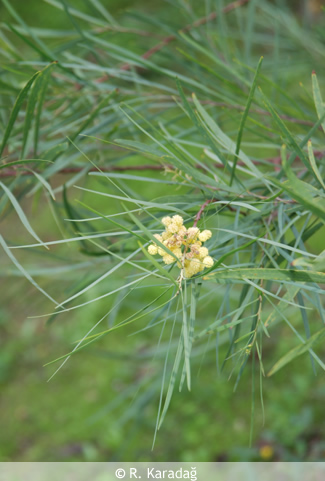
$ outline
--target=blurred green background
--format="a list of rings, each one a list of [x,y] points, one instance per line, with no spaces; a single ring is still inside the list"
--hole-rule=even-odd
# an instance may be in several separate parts
[[[325,387],[322,376],[315,377],[308,356],[304,356],[264,382],[265,421],[257,391],[255,403],[253,447],[249,448],[249,434],[251,426],[251,379],[249,365],[235,393],[233,378],[228,382],[227,375],[218,373],[214,357],[202,355],[202,365],[193,375],[193,392],[175,393],[165,421],[157,437],[154,449],[151,450],[158,406],[163,360],[154,354],[160,331],[151,330],[132,337],[136,329],[145,326],[144,322],[130,330],[119,330],[100,343],[69,360],[62,370],[49,382],[46,381],[55,370],[54,366],[42,367],[45,363],[69,351],[73,342],[99,319],[108,304],[98,304],[59,319],[48,325],[41,319],[29,319],[28,316],[44,313],[45,305],[42,299],[24,279],[11,275],[2,280],[0,315],[0,406],[1,418],[0,441],[0,461],[101,461],[130,460],[176,461],[319,460],[325,458],[325,438],[324,415]],[[71,28],[66,16],[44,2],[37,0],[10,0],[27,22],[33,26]],[[168,18],[168,2],[105,0],[103,3],[116,18],[123,17],[126,26],[129,20],[127,9],[140,10]],[[271,364],[295,344],[288,329],[280,328],[277,339],[273,339],[266,345],[264,354]],[[60,238],[61,234],[46,215],[46,211],[38,208],[36,230],[43,239]],[[139,307],[148,294],[143,289],[111,314],[122,319]],[[70,4],[89,13],[90,7],[86,0],[71,0]],[[18,239],[20,226],[2,223],[2,228],[12,231]],[[146,198],[158,196],[156,187],[146,187]],[[57,284],[55,295],[60,293],[60,274],[50,280],[52,285]],[[10,17],[2,6],[0,10],[1,20],[5,22]],[[198,306],[198,318],[205,315],[205,305]],[[26,212],[33,214],[34,205],[25,203]],[[303,3],[295,2],[295,14]]]

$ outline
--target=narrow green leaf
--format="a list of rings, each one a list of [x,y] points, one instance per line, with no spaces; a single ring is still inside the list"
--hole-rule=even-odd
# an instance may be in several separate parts
[[[100,216],[96,219],[101,218],[107,221],[108,222],[113,224],[129,233],[133,236],[139,237],[138,238],[142,241],[147,241],[144,237],[139,235],[135,232],[123,225],[111,219],[111,216],[105,216],[95,209],[87,205],[80,201],[76,201],[88,210]],[[74,218],[75,222],[77,223],[80,221]],[[73,220],[73,219],[69,219],[69,220]]]
[[[296,347],[292,349],[279,360],[272,368],[268,373],[267,376],[271,376],[278,371],[283,367],[295,359],[299,356],[305,353],[311,349],[313,345],[320,343],[325,337],[325,327],[312,336],[305,342],[303,344]]]
[[[259,86],[259,89],[263,99],[263,101],[267,109],[270,113],[275,123],[279,129],[284,140],[288,142],[290,146],[296,153],[302,161],[309,171],[312,171],[311,167],[305,154],[291,133],[288,129],[285,124],[271,104]]]
[[[138,244],[141,249],[143,253],[158,270],[162,275],[172,281],[173,284],[178,287],[178,286],[175,280],[168,271],[164,269],[161,265],[154,257],[149,254],[140,242],[138,242]]]
[[[321,175],[317,166],[313,151],[311,141],[308,141],[307,145],[308,149],[308,153],[310,162],[314,172],[319,182],[325,191],[325,185]]]
[[[23,131],[23,139],[21,153],[21,160],[24,156],[29,133],[32,123],[34,116],[35,108],[38,102],[41,103],[38,109],[39,115],[42,108],[42,104],[44,99],[45,90],[49,76],[50,69],[56,62],[54,62],[41,71],[39,73],[31,89],[28,100],[26,109],[24,126]],[[38,136],[39,121],[36,127],[35,126],[37,135]],[[42,101],[39,99],[42,95]],[[36,155],[36,149],[34,149],[35,153]]]
[[[184,364],[185,368],[187,382],[187,386],[189,391],[191,390],[191,380],[190,357],[190,349],[189,330],[188,326],[187,305],[187,285],[185,281],[184,286],[181,292],[182,299],[183,323],[183,329],[182,329],[184,348],[184,354],[185,360]]]
[[[124,197],[106,193],[104,192],[96,191],[89,189],[83,188],[79,186],[74,186],[77,188],[81,190],[108,197],[118,199],[116,200],[121,200],[125,202],[130,202],[138,205],[139,206],[141,205],[149,207],[153,207],[169,211],[177,212],[183,215],[187,215],[184,211],[173,206],[165,205],[148,201],[145,201],[137,199],[133,199],[129,197]]]
[[[207,275],[206,278],[210,280],[211,279],[221,280],[228,279],[238,280],[247,279],[269,280],[273,281],[302,282],[311,282],[325,284],[325,273],[319,272],[301,270],[287,269],[257,268],[228,268],[230,269],[221,270]]]
[[[35,118],[34,142],[34,152],[36,156],[37,154],[40,126],[41,115],[45,98],[46,92],[50,78],[51,72],[54,67],[59,62],[54,61],[44,69],[41,74],[39,83],[38,82],[39,79],[37,79],[38,86],[37,99],[38,100]],[[37,85],[34,85],[35,90]]]
[[[49,249],[48,248],[40,239],[32,228],[26,216],[15,197],[7,187],[1,182],[0,181],[0,185],[8,197],[22,223],[28,232],[43,246],[47,249]]]
[[[7,255],[16,267],[31,284],[49,299],[56,305],[58,305],[58,303],[48,294],[41,288],[26,270],[25,270],[14,256],[1,235],[0,236],[0,243],[4,250]]]
[[[278,303],[277,308],[277,310],[273,310],[269,315],[266,320],[264,324],[268,327],[271,324],[277,319],[279,315],[278,312],[283,312],[284,310],[287,306],[288,305],[286,301],[292,301],[297,294],[301,288],[302,287],[298,287],[293,284],[294,285],[288,286],[287,287],[287,291],[284,295],[282,300]]]
[[[321,196],[323,193],[315,188],[309,183],[307,183],[297,178],[287,162],[284,148],[281,149],[284,170],[288,179],[284,182],[281,182],[277,179],[268,177],[272,182],[290,195],[290,196],[325,222],[325,199]]]
[[[245,249],[253,244],[264,236],[266,234],[262,234],[257,238],[252,240],[236,248],[235,248],[221,256],[215,264],[204,272],[200,277],[201,277],[208,274],[212,271],[216,269],[223,263],[225,259],[232,255]]]
[[[27,163],[41,163],[45,162],[46,163],[51,163],[53,162],[49,160],[37,159],[26,159],[22,160],[14,161],[2,164],[0,164],[0,170],[2,169],[11,168],[11,167],[16,165],[18,166],[23,165]]]
[[[97,118],[99,113],[109,102],[112,99],[117,95],[118,91],[117,89],[116,89],[111,92],[103,99],[102,99],[92,112],[90,114],[77,131],[71,137],[72,141],[73,140],[90,125],[93,120]]]
[[[238,157],[240,150],[241,142],[245,124],[254,95],[256,87],[258,76],[262,65],[263,57],[261,57],[257,66],[254,78],[251,86],[246,105],[245,109],[242,116],[241,121],[239,128],[236,144],[235,156],[234,157],[232,172],[231,174],[230,185],[232,184],[235,174]]]
[[[321,94],[317,77],[315,72],[313,72],[312,75],[312,84],[314,101],[318,117],[320,120],[323,116],[324,118],[325,111],[324,102],[323,102]],[[325,133],[325,121],[323,121],[321,125]]]
[[[165,156],[166,157],[167,156],[163,152],[152,146],[150,146],[142,142],[137,141],[118,139],[113,140],[116,144],[129,149],[133,151],[135,151],[143,153],[143,152],[147,153],[151,155],[155,158],[161,159]]]
[[[192,95],[194,104],[207,127],[209,131],[220,145],[227,150],[229,154],[235,155],[236,149],[236,145],[229,136],[225,134],[199,102],[195,94]],[[247,155],[246,156],[241,149],[238,156],[246,165],[255,176],[259,179],[266,184],[261,173]],[[225,166],[230,169],[228,162]]]
[[[40,174],[31,169],[26,169],[29,170],[30,170],[39,181],[49,193],[54,201],[56,200],[55,195],[51,186],[49,182],[43,178]]]
[[[27,96],[28,92],[36,78],[39,76],[40,72],[36,72],[30,79],[20,92],[16,100],[14,105],[5,131],[0,149],[0,157],[4,150],[6,144],[8,140],[12,129],[18,114],[23,103]]]
[[[163,409],[159,422],[158,429],[160,429],[168,409],[172,396],[174,389],[175,384],[177,375],[179,368],[183,350],[183,342],[182,335],[181,335],[179,340],[178,347],[173,367],[171,374],[167,392]]]

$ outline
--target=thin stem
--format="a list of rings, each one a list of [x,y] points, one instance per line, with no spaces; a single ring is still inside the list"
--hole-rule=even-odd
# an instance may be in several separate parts
[[[174,166],[170,164],[141,164],[143,165],[129,166],[120,166],[112,165],[99,167],[102,172],[113,172],[136,171],[156,171],[175,170]],[[18,170],[24,165],[17,165],[16,168],[10,168],[6,169],[2,163],[0,173],[0,178],[16,177],[17,175],[26,176],[33,176],[34,174],[27,170]],[[56,172],[56,174],[73,174],[81,172],[84,168],[84,167],[66,167]],[[266,159],[265,162],[275,165],[276,170],[278,170],[281,162],[281,157],[277,156]],[[324,151],[315,151],[314,156],[318,159],[324,157]],[[214,164],[214,168],[224,169],[224,164]],[[98,171],[97,167],[92,167],[86,172],[96,172]],[[196,164],[193,168],[200,169],[204,169],[203,165]],[[245,166],[245,162],[240,161],[236,164],[240,166]],[[263,161],[251,161],[256,165],[260,165]],[[43,172],[36,169],[33,171],[41,174]],[[298,155],[295,160],[299,160]],[[208,203],[213,202],[211,199]]]

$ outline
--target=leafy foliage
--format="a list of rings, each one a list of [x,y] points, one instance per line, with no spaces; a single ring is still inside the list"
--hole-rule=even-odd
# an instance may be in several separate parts
[[[65,362],[74,354],[109,335],[115,329],[137,327],[139,335],[150,328],[160,333],[157,351],[166,360],[156,373],[162,382],[156,430],[162,425],[176,387],[181,390],[185,382],[190,389],[193,366],[200,365],[203,353],[218,356],[222,345],[229,346],[221,367],[235,377],[236,388],[246,365],[252,361],[253,380],[260,373],[261,390],[264,375],[271,375],[308,351],[314,370],[325,367],[315,348],[324,335],[323,286],[325,282],[323,245],[325,213],[324,182],[324,105],[321,93],[323,82],[324,31],[320,29],[309,30],[288,12],[265,1],[238,1],[211,12],[200,11],[200,6],[176,3],[174,20],[168,23],[138,13],[118,23],[98,0],[90,2],[94,13],[90,15],[53,0],[47,2],[64,12],[72,27],[66,31],[29,27],[7,0],[2,0],[14,23],[2,26],[1,37],[1,189],[0,212],[4,220],[13,217],[26,229],[20,238],[3,230],[0,240],[8,267],[13,262],[15,275],[22,275],[55,305],[54,311],[44,315],[49,321],[100,302],[103,312],[70,352],[56,359]],[[188,227],[196,222],[200,228],[208,228],[214,234],[207,245],[215,265],[177,286],[177,266],[165,266],[145,253],[145,247],[161,229],[160,219],[172,212],[182,214]],[[287,324],[296,338],[296,346],[269,367],[264,367],[263,344],[276,334],[281,322]],[[60,237],[49,241],[46,231],[38,234],[32,226],[37,215],[27,215],[31,196],[38,214],[45,210],[49,225],[58,225]],[[140,290],[144,303],[126,318],[100,328],[121,301],[135,306]],[[59,291],[50,284],[45,288],[42,280],[54,276],[61,282]],[[36,264],[24,267],[31,251]],[[143,55],[146,45],[154,45],[161,42]],[[178,31],[167,42],[163,36]],[[34,239],[33,244],[25,235],[26,230]],[[25,46],[23,59],[19,45]]]

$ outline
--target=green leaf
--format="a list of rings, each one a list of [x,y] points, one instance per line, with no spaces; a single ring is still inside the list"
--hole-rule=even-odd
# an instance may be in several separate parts
[[[167,156],[164,152],[152,146],[150,146],[142,142],[136,141],[127,140],[119,139],[115,139],[114,141],[116,144],[134,151],[142,153],[147,153],[154,157],[155,158],[162,159]]]
[[[133,236],[139,237],[138,238],[142,241],[147,241],[144,237],[139,235],[135,232],[125,226],[124,225],[117,222],[110,218],[110,216],[105,216],[100,213],[100,212],[93,208],[80,201],[77,201],[78,203],[90,211],[97,214],[99,217],[97,218],[102,218],[108,222],[113,224],[129,233]],[[68,219],[70,220],[75,219],[72,215],[72,219]],[[79,223],[78,222],[75,218],[76,221],[75,223]]]
[[[221,270],[206,276],[206,279],[224,280],[227,279],[235,280],[252,279],[276,281],[299,282],[311,282],[325,284],[325,273],[319,272],[301,270],[287,269],[257,268],[228,268],[230,269]]]
[[[10,259],[16,267],[33,286],[37,289],[55,304],[58,305],[58,303],[48,294],[41,288],[26,270],[25,270],[14,256],[1,235],[0,236],[0,243],[2,246],[5,252]]]
[[[213,136],[216,141],[230,154],[235,155],[236,149],[236,145],[228,135],[223,132],[213,119],[208,113],[202,106],[198,100],[195,94],[192,95],[194,104],[198,111],[208,130]],[[262,173],[258,170],[254,164],[247,155],[246,156],[242,150],[240,150],[238,156],[246,165],[254,175],[262,181],[266,183],[263,179]],[[230,168],[229,164],[227,162],[227,168]]]
[[[183,314],[182,318],[183,324],[182,322],[183,329],[182,329],[184,348],[184,358],[185,356],[184,368],[186,373],[187,385],[189,392],[191,389],[191,380],[190,357],[190,347],[189,328],[188,324],[187,305],[187,285],[185,281],[184,288],[181,292],[182,302],[182,308]]]
[[[35,171],[31,169],[26,169],[31,171],[38,180],[44,187],[49,193],[54,201],[56,200],[54,192],[49,182],[43,178],[40,174]]]
[[[27,96],[29,90],[37,77],[39,76],[40,72],[36,72],[30,79],[20,92],[15,102],[5,131],[0,149],[0,157],[4,150],[6,144],[8,140],[14,124],[22,105]]]
[[[318,217],[325,223],[325,199],[321,196],[323,193],[315,188],[309,183],[307,183],[297,178],[290,167],[288,161],[287,163],[284,149],[282,147],[283,168],[288,178],[285,182],[281,182],[277,179],[268,177],[272,182],[290,195],[294,199]]]
[[[50,73],[51,69],[57,62],[53,62],[39,73],[31,89],[28,101],[25,115],[25,119],[23,133],[23,139],[21,153],[21,158],[24,157],[27,141],[30,129],[33,121],[35,108],[38,102],[38,107],[36,117],[38,121],[35,130],[35,134],[37,139],[40,120],[40,115],[45,95],[46,88]],[[36,155],[36,148],[34,148],[34,152]]]
[[[24,212],[20,206],[14,195],[12,193],[1,181],[0,185],[8,197],[14,208],[22,223],[28,232],[43,246],[47,249],[49,249],[48,248],[40,239],[32,228]]]
[[[19,160],[6,163],[2,164],[0,164],[0,170],[2,169],[11,168],[11,167],[16,165],[19,166],[30,163],[44,163],[42,162],[49,163],[53,163],[49,160],[37,159],[26,159],[22,160]]]
[[[244,128],[245,124],[254,95],[258,77],[261,68],[263,57],[261,57],[257,66],[254,78],[251,86],[246,105],[241,121],[239,128],[236,144],[235,156],[234,157],[232,172],[231,174],[230,185],[232,184],[235,174],[238,157],[240,150],[241,142]]]
[[[126,202],[130,202],[135,204],[139,206],[142,205],[148,207],[157,208],[161,210],[176,212],[177,212],[183,215],[187,215],[184,211],[173,206],[165,205],[148,201],[145,201],[128,197],[124,197],[106,193],[104,192],[96,191],[89,189],[83,188],[79,186],[74,186],[77,188],[83,191],[84,191],[112,198]]]
[[[91,124],[93,120],[97,118],[100,112],[109,102],[112,99],[117,95],[118,91],[117,89],[116,89],[111,92],[103,99],[102,99],[92,112],[90,114],[77,131],[71,137],[72,141]]]
[[[279,360],[272,368],[268,373],[267,376],[271,376],[299,356],[305,353],[311,349],[313,345],[320,343],[325,337],[325,327],[312,336],[305,342],[303,344],[296,347],[292,349]]]
[[[308,153],[310,162],[316,177],[323,188],[325,191],[325,185],[321,175],[317,166],[313,151],[311,141],[308,141],[307,145],[308,149]],[[325,110],[324,112],[323,116],[325,114]]]
[[[200,277],[207,274],[216,269],[223,263],[225,259],[232,255],[245,249],[250,246],[256,242],[264,236],[264,234],[262,234],[257,238],[252,240],[236,248],[235,248],[221,256],[215,264],[204,272]]]
[[[178,347],[174,363],[171,374],[167,392],[163,409],[159,422],[158,427],[158,429],[160,429],[168,409],[172,396],[174,389],[175,384],[177,375],[179,368],[183,350],[183,343],[182,334],[179,340]]]
[[[298,144],[294,137],[286,126],[285,124],[260,88],[259,89],[261,94],[265,105],[267,109],[270,113],[275,123],[279,129],[281,134],[282,138],[288,142],[290,146],[296,153],[296,154],[302,161],[309,171],[312,171],[311,167],[305,154],[302,149]]]
[[[172,281],[173,284],[178,287],[178,286],[175,280],[168,271],[164,269],[160,263],[152,256],[149,254],[140,242],[138,242],[138,244],[141,249],[143,253],[158,270],[162,275]]]
[[[42,71],[40,77],[36,81],[33,90],[37,88],[38,89],[37,96],[37,100],[38,102],[35,117],[34,143],[34,150],[35,156],[37,153],[38,143],[40,127],[41,115],[45,98],[46,92],[47,87],[51,76],[51,72],[54,67],[59,62],[55,61],[49,65]]]
[[[312,84],[314,101],[317,113],[319,119],[323,118],[323,117],[325,113],[325,109],[320,90],[317,77],[315,72],[313,72],[312,75]],[[323,121],[321,125],[325,133],[325,121]]]

